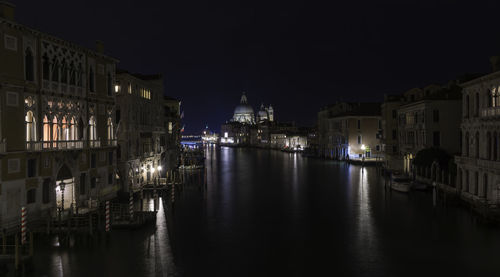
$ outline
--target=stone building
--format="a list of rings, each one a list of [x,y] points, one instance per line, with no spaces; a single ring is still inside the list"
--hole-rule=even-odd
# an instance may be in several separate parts
[[[457,155],[455,159],[457,166],[457,177],[456,188],[462,199],[472,203],[479,203],[497,206],[500,200],[499,196],[500,186],[500,150],[499,146],[500,132],[500,71],[496,71],[492,73],[469,81],[462,84],[463,89],[461,106],[462,108],[461,121],[461,155]]]
[[[327,158],[340,159],[377,158],[383,158],[383,153],[380,140],[382,124],[380,113],[380,103],[351,103],[341,102],[323,108],[318,114],[318,139],[320,155]]]
[[[26,207],[31,220],[44,215],[55,214],[58,207],[74,211],[78,208],[88,208],[90,204],[95,205],[100,201],[114,197],[118,188],[115,182],[116,169],[115,108],[115,96],[114,85],[116,60],[103,54],[103,44],[99,43],[94,51],[15,22],[14,16],[15,6],[5,2],[0,2],[0,106],[0,225],[8,226],[10,222],[18,220],[21,207]]]
[[[433,85],[428,86],[422,89],[418,88],[411,89],[403,94],[403,101],[397,111],[398,117],[398,146],[400,154],[403,158],[403,170],[407,173],[411,173],[413,169],[413,160],[418,152],[423,149],[433,147],[439,148],[447,152],[448,154],[453,155],[459,152],[460,125],[461,88],[453,82],[445,86]]]
[[[256,117],[252,107],[249,103],[245,93],[243,91],[239,104],[235,108],[233,116],[229,121],[221,125],[220,142],[226,145],[232,145],[268,147],[270,139],[269,134],[270,126],[274,126],[274,110],[270,104],[267,108],[262,103]]]
[[[137,191],[144,185],[151,183],[165,171],[172,168],[172,162],[166,163],[166,150],[171,148],[178,149],[178,139],[173,138],[179,133],[174,128],[178,129],[179,101],[164,97],[163,78],[159,75],[134,74],[118,69],[116,76],[116,85],[117,91],[116,98],[117,106],[116,110],[118,130],[118,150],[117,154],[120,182],[125,192],[132,188]]]
[[[402,158],[399,154],[399,145],[398,138],[399,134],[398,127],[398,110],[403,100],[401,95],[389,95],[385,94],[384,97],[384,101],[381,106],[382,124],[382,138],[381,136],[382,149],[384,153],[385,159],[385,167],[393,169],[402,169],[403,163]]]

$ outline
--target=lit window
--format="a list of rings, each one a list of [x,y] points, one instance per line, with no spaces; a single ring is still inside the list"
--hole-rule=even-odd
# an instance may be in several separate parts
[[[26,114],[25,118],[26,130],[26,140],[27,142],[36,141],[36,120],[34,116],[32,111],[28,111]]]

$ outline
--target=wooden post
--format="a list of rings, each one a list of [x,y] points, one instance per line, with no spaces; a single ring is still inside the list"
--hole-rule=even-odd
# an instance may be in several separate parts
[[[19,268],[19,237],[17,233],[15,236],[15,266],[16,272]]]
[[[23,246],[26,242],[26,235],[27,227],[26,229],[27,223],[27,214],[26,209],[25,207],[21,207],[21,244],[23,244]]]
[[[6,253],[6,236],[5,231],[2,231],[2,254],[5,255]]]
[[[34,243],[33,238],[34,240],[33,232],[30,232],[30,238],[29,253],[30,257],[33,257],[34,249]]]

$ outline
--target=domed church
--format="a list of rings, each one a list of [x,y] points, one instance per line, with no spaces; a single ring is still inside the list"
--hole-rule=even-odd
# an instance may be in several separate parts
[[[248,104],[247,98],[245,94],[245,92],[243,92],[243,93],[240,100],[240,104],[235,108],[233,117],[232,121],[234,122],[238,122],[248,124],[255,124],[254,110],[253,110],[252,106]]]

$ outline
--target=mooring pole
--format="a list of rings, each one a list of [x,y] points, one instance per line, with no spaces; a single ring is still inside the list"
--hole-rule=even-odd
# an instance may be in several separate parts
[[[16,272],[19,268],[19,238],[17,233],[15,236],[15,266]]]
[[[2,232],[2,254],[5,255],[6,253],[6,234],[4,229]]]
[[[34,251],[34,241],[33,241],[34,239],[33,232],[30,232],[30,244],[29,253],[30,257],[33,257]]]

